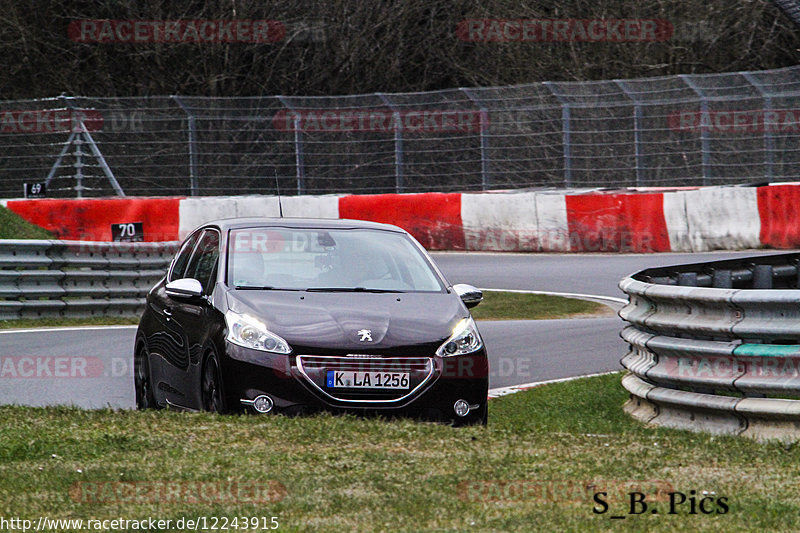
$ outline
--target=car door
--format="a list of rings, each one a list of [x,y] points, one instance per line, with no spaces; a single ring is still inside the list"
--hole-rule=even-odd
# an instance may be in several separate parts
[[[201,408],[201,399],[199,393],[199,383],[205,351],[210,346],[209,339],[213,326],[213,309],[210,302],[210,297],[214,288],[219,260],[220,234],[218,230],[211,228],[205,230],[199,239],[197,245],[184,273],[184,277],[198,280],[203,287],[203,298],[172,298],[171,320],[181,332],[186,348],[186,359],[181,366],[176,368],[174,383],[175,388],[185,393],[184,407]]]
[[[180,383],[180,368],[185,367],[188,360],[188,351],[185,336],[179,324],[173,318],[173,308],[176,301],[166,293],[166,283],[183,278],[203,231],[197,231],[185,240],[174,260],[165,279],[160,282],[148,296],[148,305],[157,322],[157,327],[150,328],[146,340],[150,357],[151,376],[153,381],[156,402],[162,405],[167,401],[178,404],[185,403],[186,393],[175,386]]]

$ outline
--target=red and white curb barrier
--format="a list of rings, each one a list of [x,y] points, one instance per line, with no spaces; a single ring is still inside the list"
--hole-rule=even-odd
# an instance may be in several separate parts
[[[172,241],[177,240],[179,229],[179,205],[182,198],[136,198],[53,199],[5,200],[0,203],[29,222],[53,232],[56,238],[67,240],[92,241],[112,241],[112,225],[141,222],[145,241],[151,242]]]
[[[669,189],[632,189],[620,191],[513,191],[478,193],[428,193],[412,194],[295,196],[282,198],[283,216],[296,217],[360,219],[395,224],[411,232],[428,250],[641,253],[653,252],[696,252],[723,249],[771,248],[782,249],[800,248],[800,183],[790,183],[756,187],[741,186]],[[32,223],[54,232],[60,239],[111,241],[111,224],[142,222],[145,241],[167,241],[183,239],[197,225],[220,218],[279,215],[278,199],[273,196],[234,196],[230,197],[57,199],[5,200],[0,203]]]
[[[488,397],[490,399],[498,398],[521,392],[545,385],[574,381],[579,379],[597,377],[617,373],[621,371],[612,371],[608,372],[599,373],[563,378],[548,380],[492,389],[489,390]]]
[[[211,220],[240,217],[278,217],[280,213],[278,198],[273,196],[237,196],[233,197],[204,197],[182,198],[179,204],[179,226],[176,240],[184,239],[194,228]],[[303,196],[281,197],[280,201],[284,217],[339,218],[339,196]]]

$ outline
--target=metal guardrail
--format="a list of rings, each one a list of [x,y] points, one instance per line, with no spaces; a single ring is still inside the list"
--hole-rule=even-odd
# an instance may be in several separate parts
[[[741,434],[761,440],[778,439],[791,442],[800,439],[800,284],[800,253],[792,253],[644,270],[622,280],[618,286],[629,296],[629,302],[618,314],[629,323],[620,334],[631,349],[620,361],[629,372],[621,382],[631,395],[624,409],[638,420],[663,426],[728,434]]]
[[[143,310],[146,295],[150,288],[163,277],[179,243],[121,243],[39,240],[0,240],[0,320],[49,317],[134,316]]]

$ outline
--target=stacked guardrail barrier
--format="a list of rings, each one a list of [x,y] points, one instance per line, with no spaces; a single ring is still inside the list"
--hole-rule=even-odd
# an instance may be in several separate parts
[[[631,347],[620,363],[629,371],[621,383],[632,394],[624,409],[637,419],[658,425],[727,434],[742,434],[762,440],[775,439],[795,441],[800,436],[800,269],[800,254],[793,253],[644,270],[622,280],[618,286],[629,296],[629,303],[619,313],[629,324],[620,335]]]
[[[130,316],[142,312],[148,290],[163,276],[177,247],[177,243],[111,243],[45,240],[0,240],[0,320],[46,317]]]

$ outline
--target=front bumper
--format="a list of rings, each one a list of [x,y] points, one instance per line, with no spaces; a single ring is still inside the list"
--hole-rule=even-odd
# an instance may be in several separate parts
[[[274,403],[273,413],[297,414],[324,410],[342,412],[375,413],[386,415],[419,416],[428,419],[456,420],[468,423],[484,416],[488,391],[488,360],[484,349],[465,355],[444,358],[437,356],[357,356],[283,355],[260,352],[226,342],[226,357],[222,364],[224,391],[230,409],[241,408],[255,413],[249,402],[261,394],[268,395]],[[332,369],[342,369],[384,372],[395,371],[408,373],[410,380],[408,389],[399,391],[331,389],[325,385],[325,373]],[[457,417],[454,411],[454,403],[460,399],[466,400],[472,408],[466,417]]]

